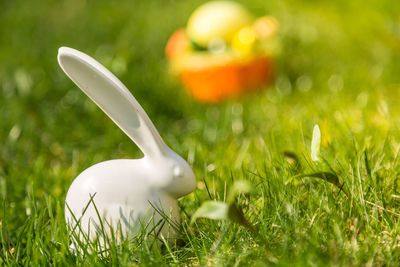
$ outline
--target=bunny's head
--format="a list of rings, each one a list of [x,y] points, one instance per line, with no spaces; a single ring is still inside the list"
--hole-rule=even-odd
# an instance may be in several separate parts
[[[144,154],[144,162],[149,170],[149,178],[153,184],[172,196],[177,198],[187,194],[194,190],[196,183],[194,174],[188,163],[166,145],[146,113],[126,87],[109,71],[103,66],[95,60],[87,55],[74,49],[63,47],[59,49],[58,58],[59,63],[64,71],[92,101],[96,103],[130,138],[141,149]]]
[[[156,182],[163,190],[175,198],[178,198],[187,194],[193,191],[196,187],[196,183],[195,176],[191,168],[187,162],[183,158],[173,151],[167,147],[166,152],[168,156],[160,158],[159,164],[164,167],[159,169],[161,173],[154,177],[161,177],[161,179]]]

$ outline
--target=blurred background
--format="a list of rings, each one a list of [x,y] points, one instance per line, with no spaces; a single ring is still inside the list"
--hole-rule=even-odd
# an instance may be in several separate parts
[[[82,1],[16,0],[0,2],[0,193],[7,198],[11,217],[22,219],[13,210],[26,205],[25,198],[34,185],[35,196],[40,199],[48,195],[62,200],[71,181],[80,171],[94,163],[111,158],[140,156],[140,152],[120,131],[61,71],[56,61],[57,49],[61,46],[70,46],[92,55],[117,75],[128,87],[147,112],[168,144],[191,161],[200,175],[213,162],[224,164],[221,158],[239,165],[245,156],[240,159],[235,151],[240,151],[242,140],[256,136],[267,136],[272,132],[279,136],[286,135],[286,139],[275,141],[277,147],[289,147],[295,149],[301,137],[290,139],[299,128],[291,127],[303,120],[308,127],[320,116],[333,116],[334,110],[346,110],[353,103],[362,110],[366,101],[382,95],[395,114],[399,113],[396,108],[400,85],[400,2],[385,0],[324,1],[262,0],[239,1],[257,16],[272,15],[279,21],[282,52],[276,63],[276,80],[262,91],[215,105],[197,103],[182,89],[178,81],[170,77],[163,49],[169,37],[176,29],[185,25],[192,11],[204,1],[147,0],[143,1]],[[336,123],[328,121],[333,129]],[[356,122],[358,117],[348,119]],[[228,169],[232,165],[225,163]]]

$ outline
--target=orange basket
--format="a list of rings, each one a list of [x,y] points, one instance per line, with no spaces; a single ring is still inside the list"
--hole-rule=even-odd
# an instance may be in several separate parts
[[[273,58],[270,56],[259,55],[245,56],[238,56],[231,53],[227,53],[220,55],[216,55],[206,52],[192,51],[184,29],[180,29],[172,34],[165,48],[165,52],[170,62],[171,71],[178,76],[189,93],[196,99],[203,102],[209,102],[213,103],[237,96],[245,92],[252,91],[261,87],[273,79]]]
[[[244,92],[253,90],[259,88],[272,78],[272,59],[265,57],[259,57],[246,62],[238,62],[228,63],[224,65],[193,70],[181,70],[180,77],[185,87],[190,93],[194,97],[198,100],[205,102],[216,102],[239,95]]]

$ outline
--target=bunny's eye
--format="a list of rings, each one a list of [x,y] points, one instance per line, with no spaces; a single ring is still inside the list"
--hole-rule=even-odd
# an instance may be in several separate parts
[[[178,166],[176,164],[173,168],[173,175],[176,177],[183,177],[183,173],[182,169]]]

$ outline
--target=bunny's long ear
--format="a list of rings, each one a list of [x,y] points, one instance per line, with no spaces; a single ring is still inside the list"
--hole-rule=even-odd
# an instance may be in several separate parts
[[[153,156],[166,153],[167,148],[153,124],[141,106],[121,81],[96,60],[81,52],[71,48],[61,47],[58,51],[58,61],[62,69],[73,82],[107,114],[138,146],[146,156]]]

